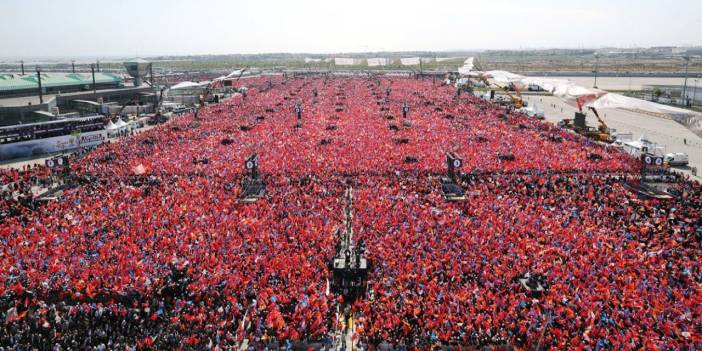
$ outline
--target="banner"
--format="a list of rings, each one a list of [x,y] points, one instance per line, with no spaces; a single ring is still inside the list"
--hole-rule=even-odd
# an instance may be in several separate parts
[[[389,64],[389,60],[386,58],[370,58],[366,60],[369,67],[381,66],[385,66]]]
[[[419,65],[420,63],[420,58],[418,57],[414,57],[410,58],[401,58],[400,60],[402,65],[407,66],[415,65]]]
[[[334,61],[335,65],[341,66],[346,65],[354,65],[354,59],[352,58],[334,58]]]

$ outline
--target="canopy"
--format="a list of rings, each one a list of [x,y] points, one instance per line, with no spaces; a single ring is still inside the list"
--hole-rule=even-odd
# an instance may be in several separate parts
[[[118,127],[111,121],[111,120],[107,123],[106,128],[108,130],[112,130],[120,128]]]

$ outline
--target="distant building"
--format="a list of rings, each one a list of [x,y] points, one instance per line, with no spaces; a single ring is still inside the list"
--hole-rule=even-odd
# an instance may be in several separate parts
[[[661,102],[667,102],[666,97],[668,96],[676,100],[669,99],[671,103],[676,102],[680,100],[685,86],[681,84],[679,85],[644,85],[642,90],[647,91],[652,93],[657,90],[661,91],[664,101]],[[695,86],[702,82],[698,81],[696,83],[695,79],[688,79],[688,84],[685,95],[688,102],[688,104],[702,104],[702,86]]]

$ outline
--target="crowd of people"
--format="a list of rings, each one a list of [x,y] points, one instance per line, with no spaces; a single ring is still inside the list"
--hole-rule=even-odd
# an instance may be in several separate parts
[[[526,348],[579,349],[698,349],[702,347],[699,249],[702,236],[702,197],[699,184],[676,178],[673,200],[642,200],[625,185],[637,182],[640,163],[624,153],[471,96],[457,95],[451,87],[428,80],[363,77],[292,77],[268,76],[242,79],[249,92],[201,109],[139,134],[120,139],[71,160],[70,185],[58,201],[30,209],[4,199],[2,206],[14,209],[0,224],[0,344],[11,349],[229,349],[246,343],[254,348],[297,349],[329,347],[342,323],[338,313],[347,305],[354,317],[356,337],[365,348],[429,349],[433,347],[507,345]],[[343,225],[343,193],[348,183],[354,184],[353,224],[358,240],[365,241],[371,265],[366,296],[351,302],[330,290],[328,280],[336,239],[333,234]],[[447,203],[442,197],[439,176],[446,173],[445,152],[454,152],[464,160],[458,182],[468,195],[464,202]],[[257,153],[260,176],[266,186],[266,197],[254,203],[241,203],[242,184],[249,175],[243,162]],[[48,176],[49,171],[44,166],[0,173],[2,183],[20,184]],[[518,282],[526,274],[537,277],[546,290],[537,296]]]

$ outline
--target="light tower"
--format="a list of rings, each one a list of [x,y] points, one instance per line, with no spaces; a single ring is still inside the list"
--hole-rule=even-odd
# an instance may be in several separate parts
[[[96,84],[95,77],[95,64],[91,64],[90,66],[91,68],[92,78],[92,82],[93,94],[96,102],[97,100]]]
[[[35,69],[36,69],[38,86],[39,95],[40,105],[43,104],[43,95],[41,79],[41,67],[37,65]]]
[[[129,75],[131,75],[134,79],[134,86],[137,87],[142,85],[144,79],[148,74],[151,68],[151,63],[147,61],[142,59],[137,58],[123,63]]]
[[[682,90],[681,101],[684,106],[685,105],[687,85],[688,77],[688,70],[690,58],[690,56],[682,56],[685,61],[685,71],[683,91]]]

